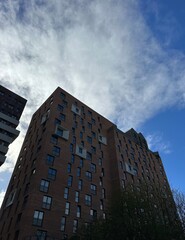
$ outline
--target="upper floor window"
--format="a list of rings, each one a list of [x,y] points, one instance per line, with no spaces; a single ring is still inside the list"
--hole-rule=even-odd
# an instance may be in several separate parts
[[[68,199],[69,191],[70,190],[66,187],[64,190],[64,198],[67,199]]]
[[[49,181],[42,179],[40,185],[40,191],[44,192],[48,192],[49,186]]]
[[[57,170],[52,168],[49,168],[48,171],[48,178],[52,180],[55,180],[56,178]]]
[[[71,176],[69,176],[68,179],[68,186],[72,186],[73,177]]]
[[[52,166],[54,162],[54,158],[55,160],[54,156],[52,156],[48,154],[46,159],[47,163],[47,164]]]
[[[52,152],[53,155],[58,156],[60,155],[60,148],[56,146],[54,146]]]
[[[43,226],[42,225],[44,214],[42,211],[34,211],[33,221],[33,225],[39,226]]]
[[[43,200],[42,205],[43,208],[50,209],[51,208],[52,198],[48,196],[43,196]]]
[[[92,201],[92,197],[89,195],[85,195],[85,204],[89,206],[90,206]]]

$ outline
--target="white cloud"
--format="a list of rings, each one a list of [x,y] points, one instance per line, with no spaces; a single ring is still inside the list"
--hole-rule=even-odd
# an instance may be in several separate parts
[[[0,208],[2,204],[4,198],[5,192],[4,190],[0,190]]]
[[[52,92],[58,86],[62,87],[94,109],[113,121],[124,130],[132,127],[136,128],[163,108],[178,105],[184,106],[185,100],[185,56],[181,53],[168,49],[163,49],[160,42],[156,40],[151,30],[146,23],[139,6],[139,0],[109,0],[103,1],[95,0],[87,1],[83,0],[71,1],[50,0],[42,1],[21,1],[0,1],[0,83],[28,99],[27,105],[21,120],[20,128],[22,135],[10,146],[7,161],[0,171],[11,171],[15,163],[25,131],[25,127],[29,123],[31,115]]]
[[[168,154],[172,152],[171,147],[170,142],[166,142],[164,139],[163,135],[160,133],[152,133],[154,134],[149,134],[146,138],[149,148],[150,149],[155,152],[156,151],[160,152],[158,153],[163,153]]]

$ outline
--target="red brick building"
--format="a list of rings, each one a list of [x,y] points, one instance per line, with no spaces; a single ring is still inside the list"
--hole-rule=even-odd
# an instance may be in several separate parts
[[[60,88],[57,88],[54,92],[42,105],[33,116],[22,147],[3,202],[0,214],[0,240],[55,239],[64,239],[73,235],[81,223],[89,223],[94,219],[99,217],[106,218],[106,208],[113,192],[117,189],[124,188],[127,183],[137,186],[140,182],[144,181],[150,184],[158,185],[166,191],[170,190],[168,183],[159,154],[149,150],[145,139],[142,134],[132,129],[125,133],[118,129],[117,126]]]

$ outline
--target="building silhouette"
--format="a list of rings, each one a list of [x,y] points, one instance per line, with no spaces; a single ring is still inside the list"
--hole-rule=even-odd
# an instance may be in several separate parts
[[[6,153],[7,155],[9,145],[16,139],[19,134],[19,131],[15,128],[18,126],[20,118],[26,103],[26,100],[8,89],[0,85],[0,166],[3,164],[6,158]]]
[[[137,133],[134,129],[124,132],[118,129],[117,126],[69,94],[62,89],[58,87],[53,93],[34,114],[31,121],[6,193],[2,206],[0,214],[0,240],[17,239],[21,240],[34,239],[64,239],[73,235],[81,224],[88,224],[99,217],[106,218],[106,210],[112,195],[116,190],[124,189],[127,184],[131,184],[132,187],[139,185],[143,181],[150,185],[154,184],[157,185],[166,192],[170,193],[170,189],[166,175],[159,154],[150,150],[145,139],[141,133]]]

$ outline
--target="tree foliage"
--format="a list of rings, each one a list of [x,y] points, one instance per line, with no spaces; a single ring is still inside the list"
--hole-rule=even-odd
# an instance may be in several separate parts
[[[91,224],[87,227],[83,226],[78,233],[78,238],[81,240],[114,240],[112,239],[121,240],[178,240],[185,239],[183,229],[176,208],[172,195],[168,195],[164,194],[161,190],[153,186],[152,191],[148,187],[146,184],[135,190],[131,187],[127,187],[124,191],[114,194],[112,201],[108,210],[106,219],[99,219]],[[178,200],[181,201],[180,195]]]

